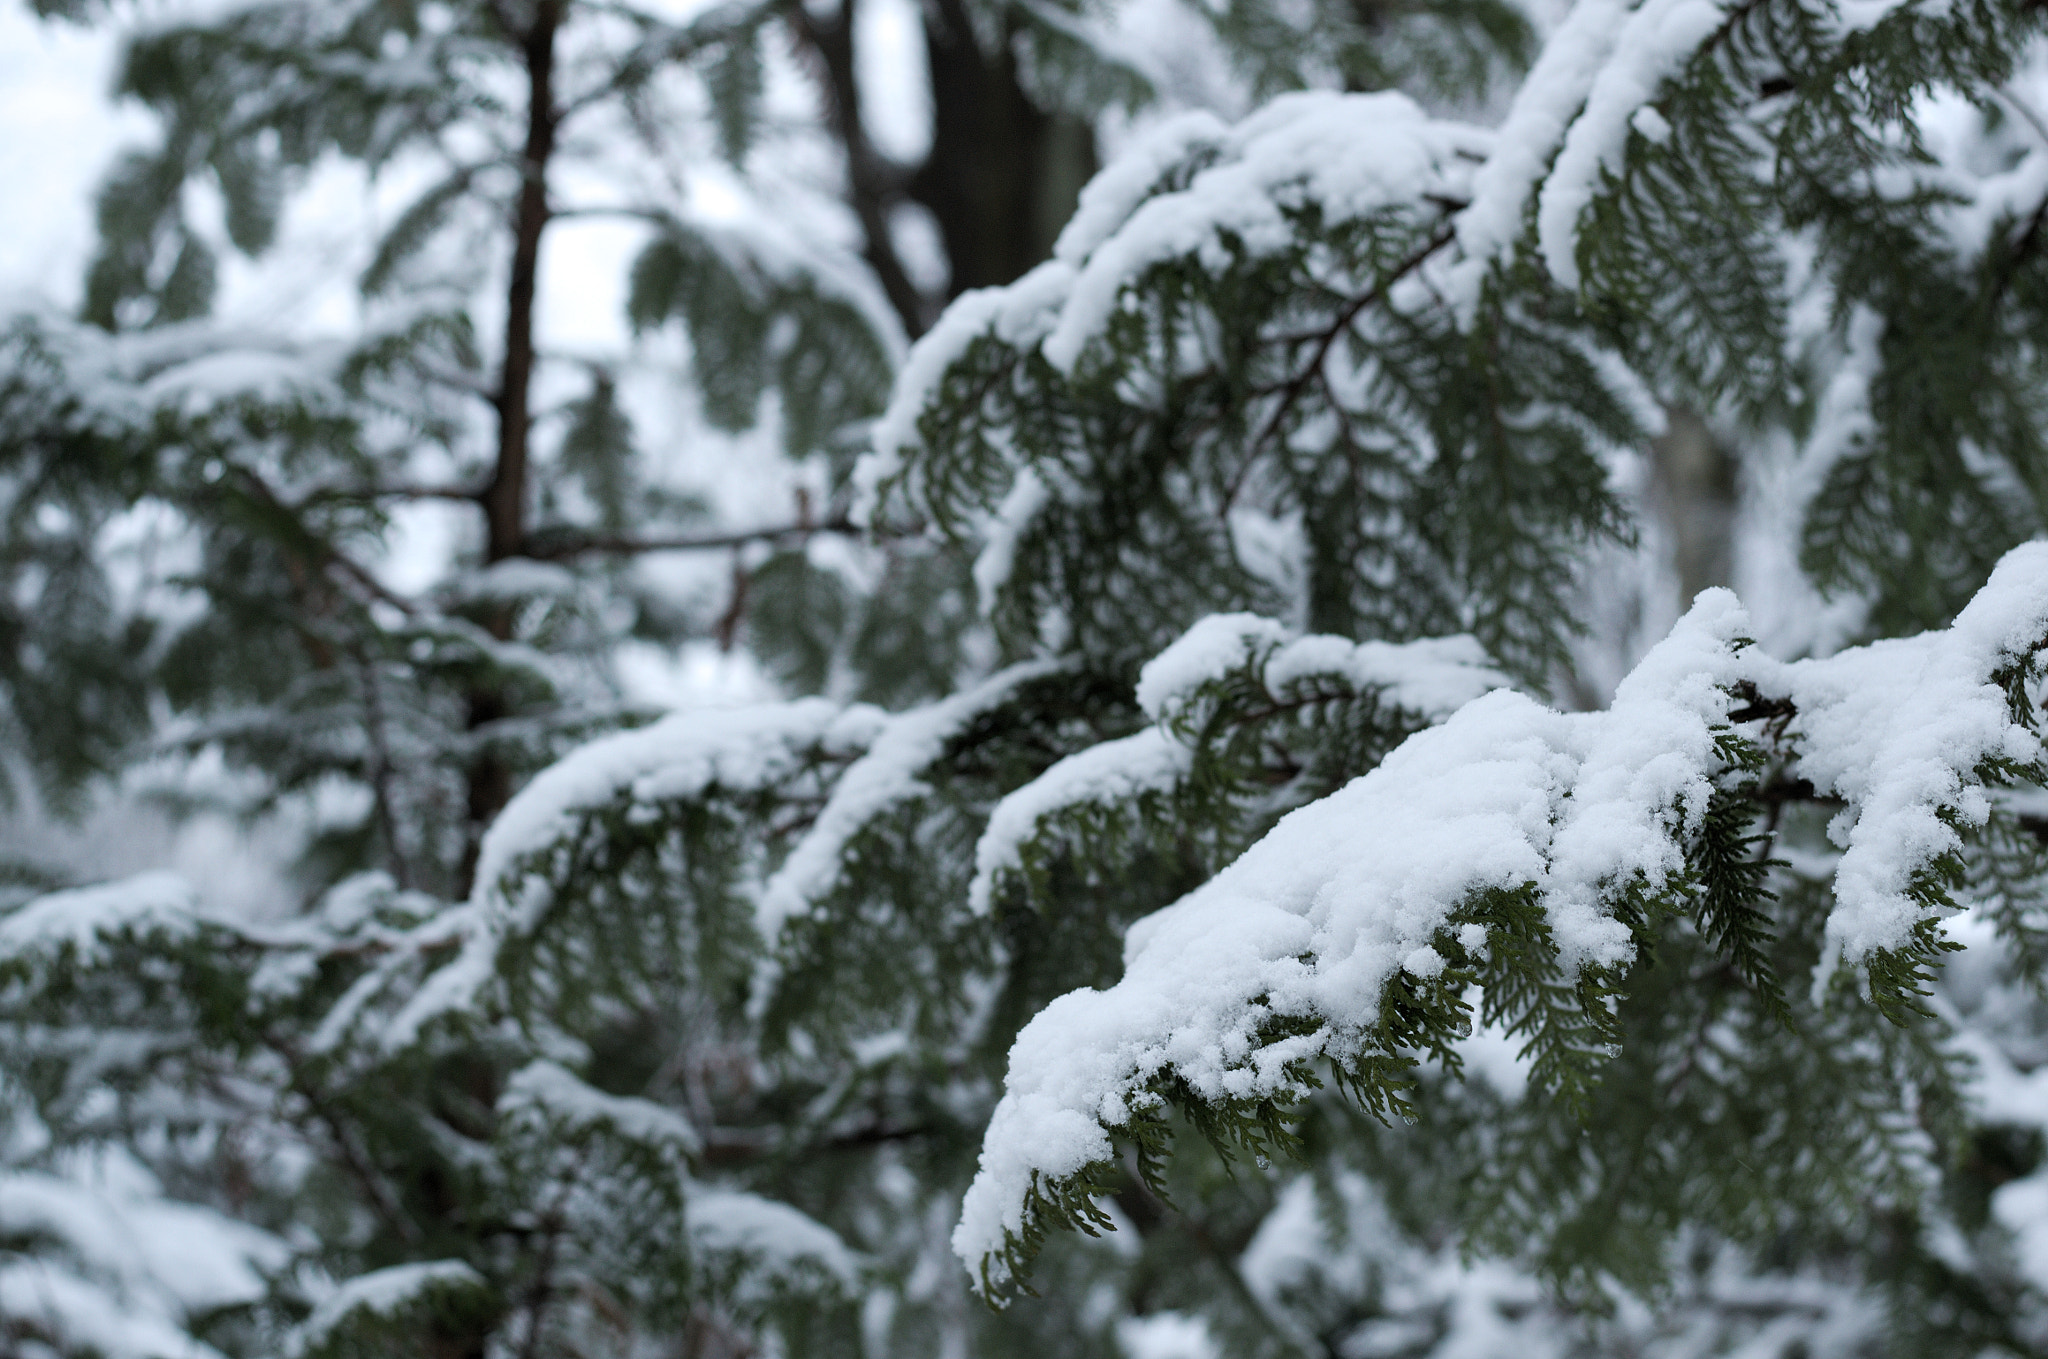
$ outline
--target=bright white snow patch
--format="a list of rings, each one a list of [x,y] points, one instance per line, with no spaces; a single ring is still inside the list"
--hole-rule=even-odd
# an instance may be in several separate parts
[[[1191,768],[1193,749],[1160,728],[1152,727],[1121,739],[1104,742],[1056,762],[1039,777],[1008,794],[997,804],[975,848],[975,874],[969,889],[969,908],[977,915],[990,911],[999,876],[1023,868],[1023,846],[1033,838],[1041,822],[1067,809],[1084,804],[1132,800],[1148,792],[1172,790]]]
[[[517,861],[570,833],[579,817],[627,793],[642,801],[689,797],[716,785],[737,789],[755,788],[795,771],[806,748],[843,732],[856,742],[869,733],[854,729],[873,722],[874,710],[856,710],[852,716],[823,698],[735,710],[698,710],[673,714],[648,727],[602,737],[574,751],[535,777],[503,810],[483,837],[475,874],[477,901],[493,896]]]
[[[993,612],[999,593],[1011,577],[1017,543],[1032,521],[1050,500],[1050,490],[1035,468],[1026,466],[1019,469],[1011,488],[982,533],[984,545],[973,564],[972,575],[976,588],[979,611],[985,618]]]
[[[1140,707],[1153,721],[1169,721],[1200,686],[1225,676],[1246,663],[1249,653],[1261,648],[1279,646],[1290,634],[1281,622],[1248,612],[1206,616],[1142,668],[1135,694]]]
[[[1126,287],[1152,265],[1192,252],[1214,262],[1225,258],[1224,240],[1255,255],[1286,249],[1296,240],[1288,212],[1311,202],[1333,223],[1394,209],[1435,217],[1439,200],[1464,198],[1474,166],[1491,145],[1491,134],[1477,127],[1434,119],[1399,93],[1296,92],[1282,96],[1232,128],[1201,112],[1171,119],[1134,143],[1085,187],[1078,208],[1049,259],[1009,286],[964,292],[911,349],[855,475],[855,522],[870,523],[885,487],[913,468],[905,453],[921,444],[917,424],[948,372],[986,335],[1018,349],[1038,348],[1058,367],[1070,370],[1117,309]],[[1154,193],[1175,170],[1186,175],[1185,185]]]
[[[774,941],[787,921],[805,913],[839,882],[845,848],[858,833],[895,807],[928,791],[920,775],[943,754],[946,743],[976,718],[1006,702],[1020,685],[1059,670],[1059,662],[1038,659],[1006,668],[977,685],[935,703],[887,718],[866,753],[843,772],[812,826],[763,888],[756,921],[764,940]]]
[[[1724,7],[1710,0],[1647,0],[1622,23],[1613,49],[1592,82],[1582,111],[1571,127],[1538,199],[1538,234],[1544,260],[1554,280],[1566,290],[1575,290],[1580,282],[1576,254],[1578,221],[1599,187],[1602,176],[1618,168],[1633,118],[1655,95],[1662,80],[1675,73],[1723,20]],[[1669,136],[1669,124],[1653,113],[1656,126]]]
[[[1203,1317],[1174,1311],[1121,1319],[1115,1327],[1118,1344],[1128,1359],[1222,1359],[1223,1348]]]
[[[648,727],[605,736],[577,749],[538,775],[513,798],[482,838],[471,900],[418,927],[408,939],[413,949],[396,952],[348,993],[313,1038],[316,1050],[338,1039],[362,1008],[421,950],[461,941],[457,956],[431,974],[387,1026],[381,1040],[389,1049],[405,1045],[432,1018],[467,1006],[491,982],[502,940],[529,927],[553,899],[545,882],[520,872],[521,864],[575,831],[582,817],[624,796],[644,805],[699,796],[715,788],[747,791],[797,775],[817,751],[847,755],[864,748],[886,721],[880,710],[860,704],[846,709],[820,698],[731,710],[700,709],[673,714]]]
[[[1001,875],[1023,868],[1023,848],[1048,818],[1084,804],[1122,802],[1176,787],[1192,769],[1193,748],[1172,730],[1174,722],[1203,686],[1248,665],[1260,665],[1262,682],[1275,694],[1320,677],[1334,677],[1359,692],[1376,691],[1389,704],[1434,721],[1507,680],[1492,668],[1477,640],[1464,636],[1396,644],[1351,641],[1326,634],[1291,638],[1285,625],[1256,615],[1240,613],[1205,617],[1142,669],[1136,690],[1141,709],[1159,725],[1064,758],[998,802],[977,844],[968,906],[976,915],[988,912]]]
[[[1989,802],[1973,773],[1984,760],[2002,758],[2026,765],[2041,758],[2040,740],[2011,718],[2004,692],[1990,676],[2036,647],[2048,633],[2048,543],[2033,542],[2008,552],[1983,588],[1948,629],[1874,643],[1829,657],[1786,664],[1772,690],[1787,694],[1797,706],[1803,741],[1796,772],[1849,802],[1828,831],[1844,850],[1835,879],[1835,903],[1826,926],[1830,962],[1859,963],[1874,951],[1902,945],[1925,911],[1909,894],[1915,878],[1942,854],[1961,849],[1961,837],[1942,815],[1979,827],[1989,814]]]
[[[1462,198],[1469,187],[1470,163],[1489,149],[1492,137],[1481,129],[1432,118],[1398,92],[1352,95],[1312,90],[1283,95],[1228,131],[1218,148],[1217,162],[1196,172],[1185,188],[1149,197],[1080,261],[1057,322],[1043,344],[1043,354],[1057,367],[1070,371],[1116,310],[1125,287],[1153,264],[1192,253],[1223,262],[1225,237],[1255,257],[1286,249],[1298,238],[1286,209],[1315,202],[1330,222],[1355,220],[1389,208],[1412,208],[1434,197]],[[1140,148],[1141,170],[1153,170],[1159,153],[1150,145]],[[1078,249],[1086,238],[1077,236],[1069,248]]]

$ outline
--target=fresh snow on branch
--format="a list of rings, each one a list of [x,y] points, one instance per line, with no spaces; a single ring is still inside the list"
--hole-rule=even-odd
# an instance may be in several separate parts
[[[595,1088],[554,1062],[539,1059],[512,1075],[497,1103],[499,1115],[554,1125],[573,1134],[605,1128],[630,1141],[691,1156],[701,1149],[703,1139],[680,1112],[645,1099],[608,1094]]]
[[[1057,323],[1043,344],[1044,355],[1058,368],[1070,371],[1114,313],[1126,287],[1154,264],[1190,253],[1221,263],[1229,251],[1242,250],[1255,257],[1289,249],[1298,237],[1288,211],[1315,203],[1330,221],[1358,220],[1385,209],[1413,209],[1432,198],[1462,199],[1469,190],[1470,166],[1484,156],[1492,140],[1482,129],[1431,118],[1405,96],[1393,92],[1357,95],[1310,90],[1281,96],[1235,127],[1224,138],[1217,163],[1198,172],[1185,188],[1148,198],[1080,263]]]
[[[735,1263],[743,1262],[771,1280],[807,1271],[821,1273],[838,1285],[849,1287],[859,1278],[858,1259],[835,1232],[789,1204],[743,1191],[694,1185],[687,1200],[688,1229],[693,1249]]]
[[[108,883],[43,895],[0,919],[0,961],[59,957],[68,950],[78,963],[89,964],[104,960],[106,943],[120,937],[148,934],[188,937],[201,927],[201,910],[192,886],[176,873],[159,870]]]
[[[582,819],[625,798],[654,816],[656,802],[698,797],[714,789],[747,792],[798,774],[814,751],[849,756],[873,741],[885,718],[879,710],[860,704],[846,709],[821,698],[731,710],[697,710],[675,713],[647,728],[611,734],[577,749],[538,775],[513,798],[483,837],[470,900],[417,927],[407,944],[350,990],[315,1037],[316,1047],[333,1042],[353,1023],[357,1012],[423,951],[459,944],[456,958],[434,971],[391,1020],[383,1035],[387,1048],[403,1047],[433,1018],[468,1006],[491,983],[503,941],[524,932],[554,898],[545,872],[525,872],[526,866],[578,829]]]
[[[642,803],[696,796],[715,785],[739,791],[758,788],[796,772],[807,747],[822,744],[836,750],[857,750],[871,741],[882,714],[871,708],[844,709],[824,699],[805,699],[734,710],[697,710],[675,713],[645,728],[616,733],[585,744],[539,774],[509,802],[484,835],[479,852],[472,900],[481,903],[499,900],[520,861],[539,852],[573,830],[581,817],[624,795]]]
[[[1053,257],[1010,285],[966,293],[912,348],[856,476],[863,516],[872,514],[881,487],[904,470],[904,450],[918,443],[917,420],[937,396],[940,382],[976,340],[990,334],[1015,347],[1039,346],[1054,366],[1070,371],[1115,312],[1127,287],[1154,264],[1192,252],[1219,263],[1232,249],[1267,255],[1290,247],[1297,238],[1289,213],[1313,205],[1332,223],[1393,209],[1435,213],[1428,200],[1462,200],[1491,135],[1472,126],[1433,119],[1399,93],[1351,95],[1312,91],[1284,95],[1231,129],[1203,113],[1166,123],[1093,179]],[[1153,195],[1163,177],[1193,161],[1202,165],[1184,187]]]
[[[267,1275],[284,1267],[292,1254],[285,1241],[203,1207],[155,1196],[104,1192],[74,1180],[28,1170],[0,1174],[0,1235],[15,1243],[30,1243],[29,1256],[0,1265],[0,1328],[27,1323],[71,1345],[117,1359],[212,1359],[218,1352],[189,1338],[186,1323],[219,1309],[251,1303],[266,1295]]]
[[[2023,659],[2048,637],[2048,542],[2014,548],[1949,628],[1906,638],[1882,640],[1826,658],[1796,662],[1757,677],[1760,690],[1784,694],[1798,708],[1796,773],[1848,802],[1828,831],[1843,853],[1835,876],[1835,903],[1826,926],[1832,959],[1855,965],[1877,950],[1898,948],[1926,911],[1915,895],[1916,879],[1938,860],[1963,848],[1959,826],[1982,826],[1990,810],[1977,770],[1989,760],[2034,767],[2042,756],[2040,738],[2014,719],[2006,693],[1991,677]]]
[[[1360,642],[1328,635],[1295,636],[1283,623],[1256,614],[1238,613],[1205,617],[1141,669],[1136,696],[1140,706],[1154,721],[1171,723],[1204,686],[1255,660],[1266,689],[1276,692],[1317,675],[1334,676],[1360,691],[1379,691],[1390,704],[1431,719],[1444,717],[1482,694],[1508,683],[1473,637],[1463,635],[1404,643]]]
[[[977,718],[1008,701],[1021,684],[1058,672],[1059,662],[1040,659],[1008,667],[976,685],[941,701],[888,718],[864,755],[840,776],[814,824],[763,888],[757,920],[763,938],[772,943],[789,920],[804,914],[836,885],[843,870],[843,853],[856,835],[891,809],[928,791],[920,776],[942,756],[946,744]]]
[[[1613,50],[1599,71],[1543,185],[1538,204],[1538,235],[1543,258],[1552,278],[1562,287],[1575,291],[1581,282],[1576,254],[1579,220],[1599,189],[1601,177],[1616,170],[1637,113],[1647,108],[1663,80],[1676,73],[1723,20],[1725,7],[1710,0],[1647,0],[1622,23]],[[1660,118],[1648,125],[1654,131],[1662,124]]]
[[[1064,758],[999,801],[977,843],[968,906],[977,915],[990,911],[1000,876],[1023,868],[1025,847],[1050,817],[1085,804],[1126,804],[1144,794],[1173,790],[1193,769],[1196,734],[1180,730],[1178,720],[1206,687],[1251,666],[1267,690],[1277,695],[1325,676],[1427,720],[1437,720],[1508,680],[1493,668],[1476,640],[1463,636],[1396,644],[1319,635],[1295,637],[1278,621],[1245,613],[1207,616],[1143,668],[1135,691],[1140,707],[1156,725],[1129,736],[1099,744]]]
[[[474,1268],[459,1259],[404,1264],[376,1270],[351,1278],[318,1304],[292,1336],[286,1352],[297,1356],[318,1347],[339,1327],[355,1315],[365,1313],[386,1317],[397,1315],[422,1301],[429,1294],[446,1290],[483,1289],[488,1284]]]
[[[1788,773],[1847,801],[1830,832],[1843,851],[1827,933],[1832,958],[1855,965],[1884,950],[1907,950],[1931,910],[1917,885],[1988,813],[1982,778],[2039,761],[2040,740],[2015,718],[2001,682],[2048,639],[2048,543],[2015,548],[1951,628],[1788,665],[1761,654],[1748,640],[1749,620],[1731,592],[1711,589],[1624,681],[1607,712],[1561,714],[1507,689],[1486,694],[1401,745],[1370,773],[1286,818],[1234,863],[1181,901],[1134,924],[1126,934],[1124,979],[1106,991],[1078,990],[1051,1003],[1021,1031],[953,1242],[960,1258],[998,1288],[1008,1283],[1005,1247],[1024,1236],[1034,1195],[1112,1158],[1111,1132],[1158,1108],[1154,1083],[1169,1075],[1206,1104],[1301,1098],[1305,1064],[1323,1058],[1345,1067],[1382,1050],[1381,999],[1398,973],[1426,984],[1447,969],[1445,950],[1481,955],[1488,929],[1455,915],[1489,893],[1533,892],[1549,928],[1547,945],[1564,969],[1617,968],[1634,961],[1632,928],[1614,910],[1621,897],[1683,891],[1687,847],[1733,767],[1724,746],[1739,692],[1753,692],[1793,713]],[[1153,675],[1148,710],[1252,638],[1277,636],[1242,615],[1192,630]],[[1745,716],[1744,728],[1760,732],[1769,714]]]
[[[995,807],[975,848],[975,871],[968,893],[969,909],[978,916],[989,913],[1000,876],[1023,868],[1023,848],[1037,833],[1042,822],[1064,810],[1090,803],[1127,803],[1146,793],[1170,790],[1185,778],[1192,766],[1193,748],[1162,728],[1149,727],[1130,736],[1104,742],[1060,760],[1035,779],[1005,796]]]

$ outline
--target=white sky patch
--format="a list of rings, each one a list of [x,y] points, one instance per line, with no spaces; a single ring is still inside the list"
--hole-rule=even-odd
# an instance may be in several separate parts
[[[910,164],[924,157],[931,143],[932,99],[922,17],[918,0],[864,0],[857,10],[854,37],[856,72],[861,88],[862,113],[869,137],[884,155]]]
[[[109,32],[39,22],[16,0],[0,5],[0,180],[9,186],[6,204],[0,207],[0,293],[26,291],[62,308],[76,306],[94,236],[92,196],[116,150],[150,135],[151,121],[135,106],[114,107],[106,98],[117,48]]]

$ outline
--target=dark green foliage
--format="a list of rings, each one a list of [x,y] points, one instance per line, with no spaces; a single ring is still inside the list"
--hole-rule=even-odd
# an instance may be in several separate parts
[[[1236,0],[1204,11],[1259,97],[1331,81],[1353,91],[1398,87],[1458,102],[1476,102],[1499,82],[1519,74],[1535,53],[1536,41],[1527,16],[1516,7],[1491,0],[1394,0],[1332,0],[1296,9]]]
[[[773,673],[794,693],[824,692],[836,672],[839,650],[853,606],[849,584],[836,572],[812,565],[803,551],[782,552],[751,573],[749,590],[758,593],[748,612],[749,643]]]
[[[1975,901],[2038,988],[2044,861],[2031,767],[1992,761],[1960,782],[1995,789],[1989,824],[1940,806],[1966,848],[1923,865],[1909,943],[1823,985],[1827,801],[1790,774],[1802,738],[1789,701],[1737,690],[1698,805],[1661,807],[1674,871],[1595,884],[1634,961],[1586,966],[1564,955],[1537,880],[1473,890],[1433,935],[1440,972],[1393,971],[1367,1016],[1307,1016],[1259,994],[1238,1075],[1281,1043],[1307,1043],[1256,1096],[1211,1099],[1168,1063],[1115,1126],[1111,1155],[1034,1187],[981,1284],[999,1297],[1035,1262],[1043,1303],[971,1316],[944,1242],[1020,1028],[1059,995],[1117,981],[1125,927],[1197,889],[1288,813],[1342,788],[1441,716],[1335,670],[1271,681],[1260,642],[1149,728],[1131,689],[1142,664],[1204,615],[1253,608],[1336,638],[1393,641],[1467,632],[1525,686],[1566,680],[1587,552],[1631,540],[1612,460],[1641,441],[1639,392],[1824,446],[1841,351],[1870,355],[1868,428],[1833,462],[1807,521],[1808,561],[1823,585],[1871,592],[1877,629],[1949,617],[2005,547],[2041,527],[2038,212],[2000,223],[1981,257],[1943,237],[1944,193],[1897,177],[1927,163],[1908,111],[1939,84],[1989,97],[2040,21],[2011,5],[1898,11],[1858,30],[1816,4],[1744,3],[1658,91],[1578,221],[1573,294],[1554,286],[1531,228],[1460,311],[1432,293],[1458,250],[1458,202],[1426,194],[1349,216],[1297,193],[1279,247],[1231,235],[1149,260],[1069,370],[999,326],[956,352],[865,544],[848,543],[847,474],[890,384],[895,338],[826,272],[657,209],[628,294],[635,328],[683,324],[705,415],[729,432],[777,412],[787,452],[827,464],[828,502],[738,548],[718,633],[807,703],[671,720],[650,735],[609,697],[614,642],[711,630],[604,559],[694,520],[692,501],[655,485],[610,364],[579,360],[577,396],[535,417],[528,510],[490,569],[402,598],[373,571],[397,502],[485,502],[507,470],[475,459],[478,411],[523,402],[442,266],[500,250],[524,178],[515,134],[478,162],[442,163],[377,244],[360,284],[379,327],[333,363],[192,397],[167,378],[220,353],[200,327],[222,248],[264,250],[293,177],[327,153],[384,167],[468,119],[516,128],[504,6],[254,5],[138,40],[122,79],[165,128],[108,181],[86,315],[110,336],[23,323],[0,349],[0,683],[22,768],[56,794],[118,769],[146,742],[262,775],[238,813],[361,794],[306,837],[307,909],[247,926],[165,907],[6,952],[0,995],[8,1099],[52,1134],[38,1169],[111,1146],[144,1161],[171,1195],[292,1237],[270,1296],[199,1326],[227,1353],[274,1353],[311,1311],[296,1268],[341,1278],[440,1259],[465,1265],[398,1311],[350,1316],[309,1353],[676,1351],[1108,1356],[1118,1321],[1170,1308],[1208,1316],[1230,1354],[1429,1352],[1457,1328],[1452,1303],[1395,1279],[1391,1261],[1497,1257],[1537,1282],[1583,1353],[1632,1353],[1631,1308],[1691,1319],[1700,1352],[1729,1351],[1802,1303],[1730,1305],[1713,1287],[1729,1274],[1834,1281],[1884,1296],[1902,1356],[2031,1352],[1993,1195],[2039,1163],[2038,1137],[1976,1122],[1937,978],[1949,910]],[[1326,79],[1477,101],[1529,53],[1525,20],[1490,0],[1224,8],[1209,15],[1262,90]],[[565,119],[614,95],[643,136],[657,73],[687,61],[710,91],[720,151],[743,168],[760,139],[768,12],[734,7],[686,27],[607,7],[628,45],[559,105]],[[1243,1267],[1287,1157],[1313,1167],[1334,1233],[1366,1174],[1389,1218],[1352,1287],[1312,1282],[1296,1302],[1259,1295]],[[1064,759],[1139,735],[1185,752],[1181,774],[1053,808],[967,908],[992,810]],[[1080,38],[1082,15],[1054,5],[990,20],[1046,108],[1138,101],[1142,82]],[[862,1254],[854,1268],[706,1236],[697,1208],[742,1191],[828,1226]],[[141,507],[164,516],[180,562],[152,581],[205,607],[129,598],[98,546]],[[485,769],[512,787],[600,728],[611,738],[499,823],[526,836],[473,884]],[[1802,231],[1831,300],[1802,309],[1782,241]],[[182,207],[194,183],[220,190],[227,240],[203,239]],[[602,787],[593,771],[643,738],[670,752]],[[1467,1044],[1477,1028],[1520,1054],[1519,1091]],[[992,523],[1027,470],[1049,492],[1035,515]],[[1227,153],[1220,142],[1162,171],[1155,200]],[[2030,720],[2032,655],[1993,677]],[[781,875],[819,842],[830,863],[787,893]],[[1276,569],[1260,532],[1301,547]]]
[[[733,35],[709,51],[705,79],[711,96],[720,152],[735,167],[742,166],[755,137],[761,114],[764,78],[760,28],[751,28]]]
[[[589,394],[568,406],[559,455],[562,470],[577,483],[596,509],[597,527],[615,534],[625,528],[635,511],[632,466],[635,450],[631,420],[619,405],[615,380],[601,368],[592,371]]]
[[[1452,240],[1446,212],[1426,204],[1333,223],[1313,204],[1289,211],[1297,242],[1279,253],[1254,254],[1225,239],[1226,267],[1193,254],[1154,265],[1126,286],[1124,306],[1066,376],[1039,354],[989,336],[974,342],[948,371],[922,417],[913,506],[955,531],[996,506],[1017,463],[1061,490],[1021,533],[995,621],[1014,637],[1029,636],[1050,616],[1070,629],[1070,644],[1136,666],[1202,614],[1239,607],[1278,611],[1287,601],[1240,556],[1227,522],[1234,509],[1299,520],[1306,549],[1306,624],[1313,631],[1400,640],[1469,630],[1519,675],[1540,677],[1562,662],[1575,555],[1586,541],[1626,533],[1594,440],[1627,441],[1636,427],[1589,357],[1549,324],[1532,324],[1507,307],[1489,310],[1478,334],[1462,333],[1447,311],[1394,312],[1387,294]],[[1527,407],[1543,414],[1508,425],[1502,413]]]
[[[358,286],[365,297],[376,297],[392,287],[404,265],[425,246],[445,224],[451,212],[470,194],[477,172],[474,166],[458,166],[420,195],[397,218],[383,236],[372,259],[359,280]]]
[[[2041,301],[2037,212],[1992,223],[1980,242],[1952,236],[1944,221],[1957,202],[1933,174],[1910,103],[1935,87],[1995,90],[2041,26],[2040,12],[2026,6],[1976,2],[1941,14],[1901,7],[1865,31],[1838,32],[1820,6],[1739,3],[1654,104],[1670,131],[1660,144],[1635,131],[1624,170],[1609,176],[1582,224],[1577,247],[1590,310],[1634,364],[1674,395],[1707,408],[1724,398],[1750,411],[1761,426],[1786,423],[1818,442],[1827,473],[1806,517],[1803,563],[1823,589],[1869,594],[1872,626],[1884,634],[1940,625],[1955,613],[2005,550],[2042,529]],[[1827,325],[1790,334],[1785,255],[1768,243],[1787,230],[1803,234],[1826,281]],[[1867,384],[1867,428],[1828,394],[1825,371],[1846,345],[1850,371]],[[1987,124],[2014,116],[1988,93],[1980,101]]]

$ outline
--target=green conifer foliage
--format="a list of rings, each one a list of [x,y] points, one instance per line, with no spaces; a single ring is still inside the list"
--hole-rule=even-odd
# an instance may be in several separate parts
[[[325,833],[310,907],[250,920],[165,873],[52,894],[24,884],[0,916],[0,1069],[13,1122],[0,1149],[0,1320],[11,1343],[110,1353],[94,1316],[121,1316],[135,1353],[1014,1355],[1899,1354],[2041,1354],[2048,1275],[2040,726],[2048,619],[2031,274],[2048,142],[2029,116],[2048,37],[2022,5],[1578,0],[1492,131],[1430,114],[1409,94],[1296,90],[1233,127],[1202,113],[1161,121],[1093,180],[1048,260],[1012,283],[963,295],[900,363],[875,306],[829,270],[647,205],[629,320],[686,326],[706,417],[733,430],[777,406],[792,454],[822,453],[859,500],[804,507],[789,528],[722,535],[646,488],[615,372],[583,362],[522,501],[534,385],[436,281],[437,248],[494,233],[530,292],[558,120],[692,62],[715,96],[720,154],[747,164],[773,14],[830,63],[853,12],[721,10],[681,27],[625,6],[255,5],[137,42],[128,83],[165,112],[165,144],[117,173],[89,321],[16,323],[1,364],[11,736],[58,788],[145,740],[263,772],[260,805],[347,780],[369,810]],[[1707,591],[1597,711],[1561,712],[1592,557],[1633,537],[1617,466],[1675,404],[1801,462],[1809,569],[1870,604],[1860,645],[1781,658],[1731,592]],[[548,89],[557,32],[584,19],[626,39],[507,120],[512,150],[446,166],[395,220],[361,287],[407,307],[344,353],[234,344],[190,321],[206,291],[177,186],[214,175],[236,249],[264,245],[281,179],[328,149],[376,163],[509,97],[475,63]],[[592,559],[652,543],[738,549],[722,641],[751,648],[792,697],[732,710],[621,714],[605,686],[628,589]],[[1300,13],[1212,15],[1259,82],[1479,87],[1523,32],[1505,9],[1351,10],[1305,78]],[[484,568],[425,598],[399,597],[371,570],[390,503],[443,492],[489,511]],[[1104,71],[1075,12],[950,14],[1046,86]],[[190,553],[154,583],[204,596],[181,620],[84,549],[147,498]],[[406,448],[475,434],[477,389],[493,394],[499,440],[473,486],[405,486]],[[171,1223],[214,1270],[211,1292],[148,1252]],[[857,98],[835,113],[860,152]]]

